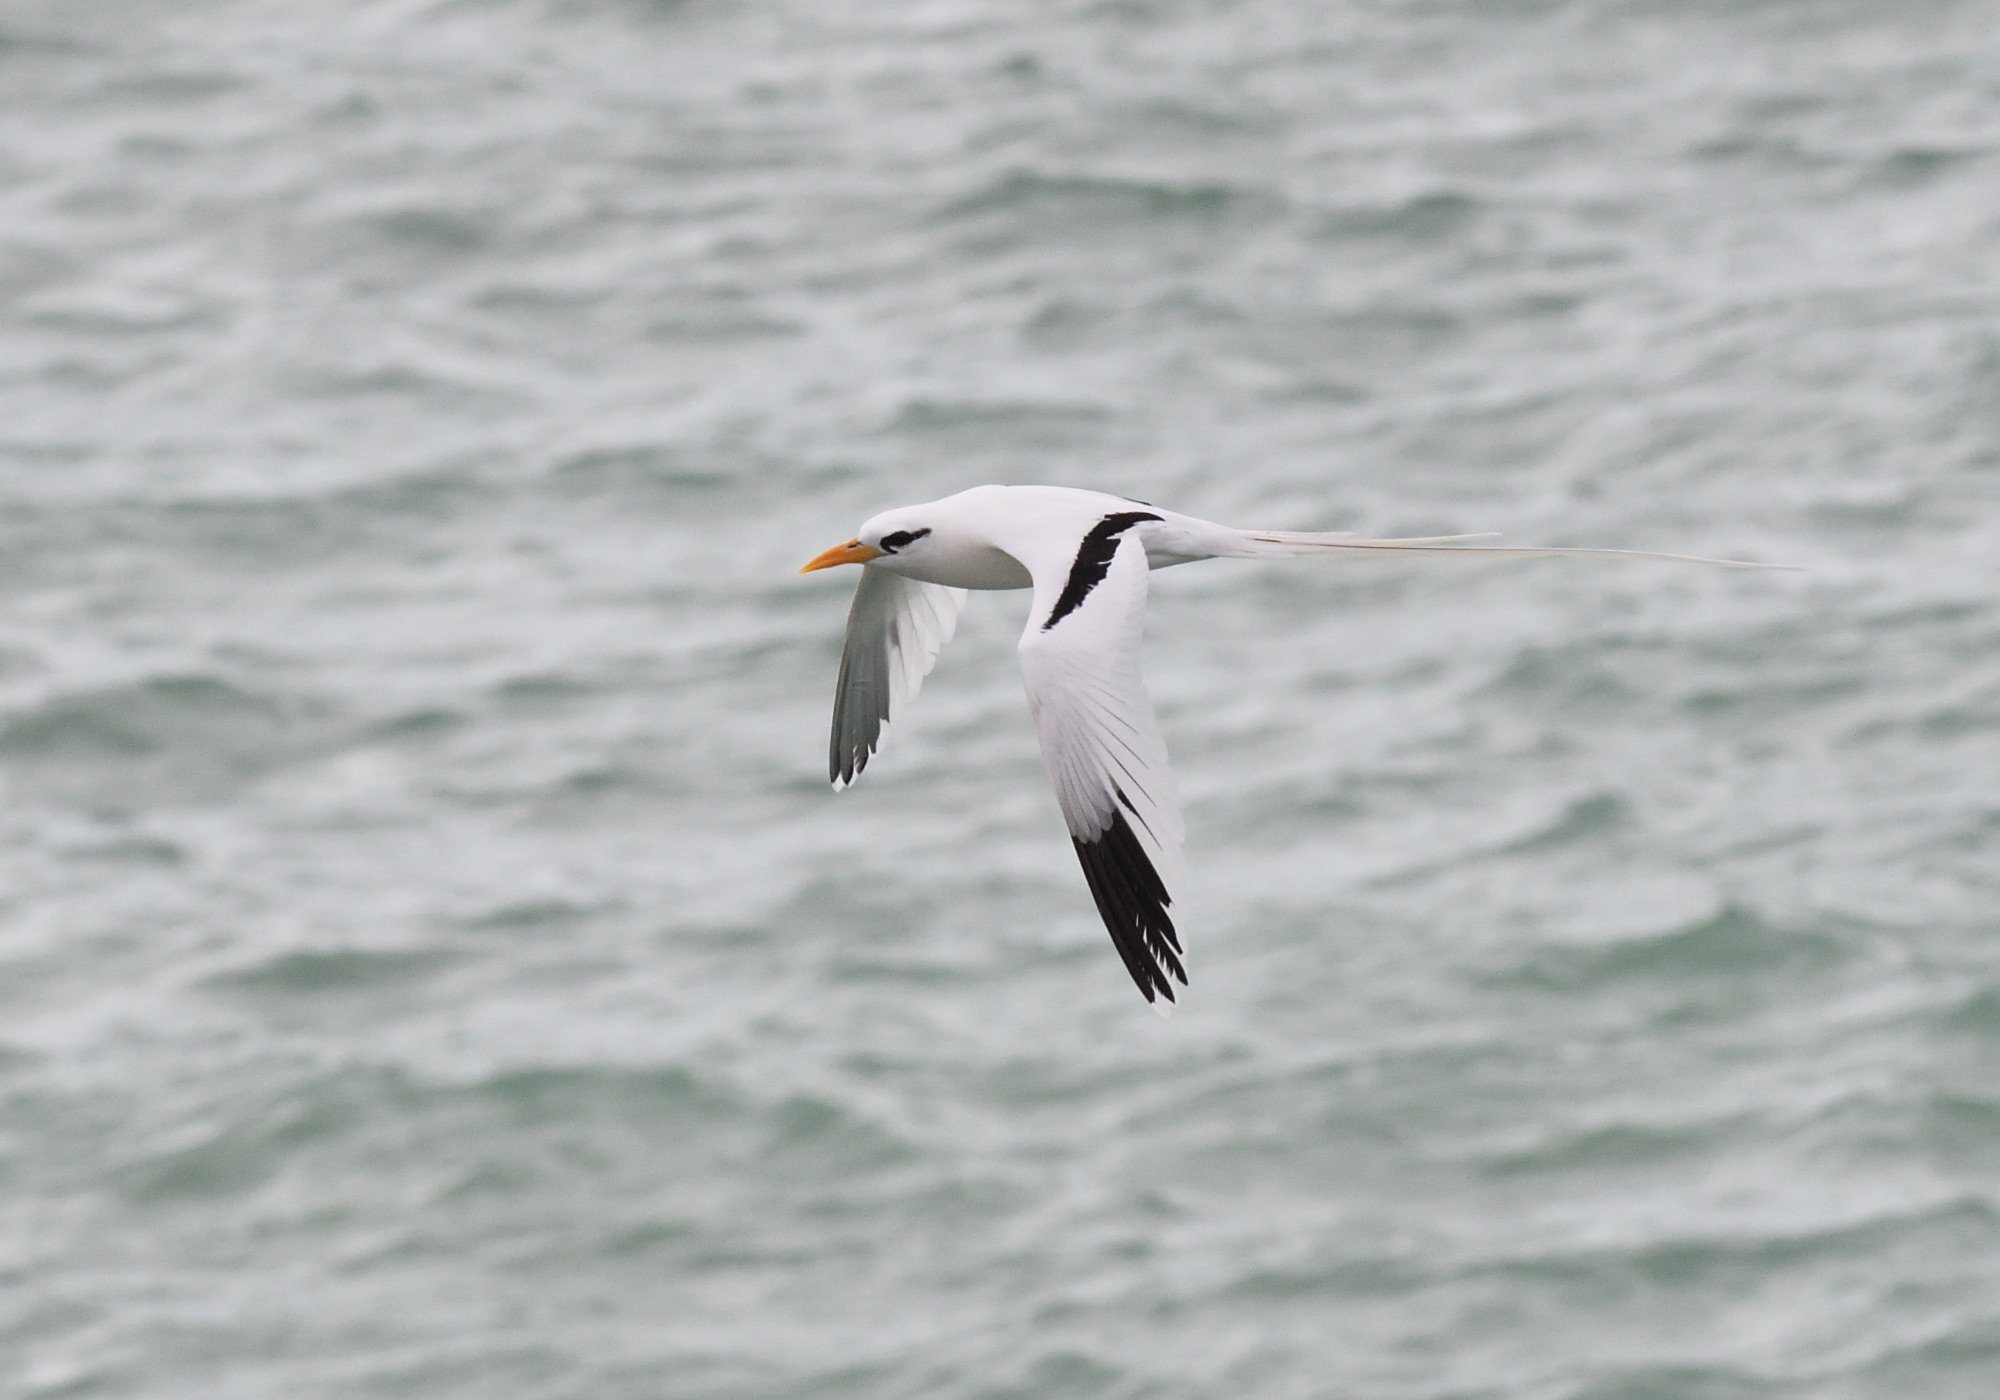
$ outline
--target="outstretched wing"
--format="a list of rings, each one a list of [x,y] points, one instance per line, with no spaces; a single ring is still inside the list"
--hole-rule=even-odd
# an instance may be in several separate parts
[[[1166,1013],[1175,1000],[1174,983],[1187,984],[1182,948],[1169,911],[1178,877],[1183,828],[1165,748],[1140,678],[1138,659],[1149,566],[1142,544],[1114,516],[1085,538],[1075,558],[1035,569],[1035,602],[1018,650],[1044,761],[1096,905],[1131,976],[1147,1000]]]
[[[919,582],[865,566],[850,610],[834,705],[831,737],[830,778],[837,790],[853,782],[878,747],[884,726],[913,701],[942,648],[952,636],[966,596],[965,590]]]

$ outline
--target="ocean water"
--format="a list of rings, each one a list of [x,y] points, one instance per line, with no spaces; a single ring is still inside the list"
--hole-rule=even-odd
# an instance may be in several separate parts
[[[0,15],[0,1393],[10,1397],[769,1397],[1338,1397],[1342,1400],[1986,1400],[2000,1392],[2000,14],[1991,3],[928,1],[900,6],[670,0],[12,1]],[[1146,672],[1187,801],[1191,988],[1171,1021],[1145,1009],[1099,927],[1040,771],[1012,653],[1023,597],[979,596],[916,709],[853,792],[826,790],[825,733],[851,574],[792,572],[875,511],[990,480],[1091,485],[1242,525],[1610,545],[1787,560],[1803,575],[1568,561],[1353,560],[1195,566],[1155,578]]]

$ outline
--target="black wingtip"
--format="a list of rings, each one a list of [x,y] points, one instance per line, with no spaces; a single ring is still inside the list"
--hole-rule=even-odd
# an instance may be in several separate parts
[[[1093,839],[1072,838],[1095,903],[1130,976],[1150,1004],[1162,995],[1169,1004],[1175,1001],[1173,981],[1187,985],[1182,948],[1168,910],[1172,898],[1123,812],[1114,808],[1109,826]]]

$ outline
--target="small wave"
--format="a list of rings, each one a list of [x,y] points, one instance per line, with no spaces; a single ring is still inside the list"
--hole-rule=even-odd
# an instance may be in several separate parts
[[[1434,879],[1449,870],[1480,861],[1556,850],[1614,834],[1627,826],[1632,810],[1627,800],[1613,793],[1596,793],[1569,800],[1558,813],[1518,836],[1491,844],[1470,845],[1439,859],[1418,860],[1369,876],[1369,883],[1385,888],[1396,888]],[[1366,809],[1356,798],[1350,806],[1337,805],[1340,799],[1303,799],[1286,805],[1327,818],[1341,818]]]
[[[199,674],[157,677],[131,684],[54,698],[0,724],[0,752],[23,760],[44,756],[106,756],[118,758],[155,753],[172,742],[179,730],[272,720],[276,708],[225,681]]]
[[[1989,1160],[1996,1147],[2000,1147],[2000,1101],[1968,1094],[1941,1091],[1931,1095],[1922,1106],[1920,1124],[1922,1140],[1933,1149],[1963,1154],[1973,1160]]]
[[[1942,1019],[1942,1023],[1948,1030],[1989,1038],[2000,1041],[2000,986],[1989,984],[1978,989],[1947,1011]]]
[[[1715,164],[1745,163],[1787,172],[1824,170],[1838,164],[1840,159],[1837,155],[1811,146],[1791,134],[1753,131],[1738,131],[1697,143],[1687,148],[1685,154],[1692,160]]]
[[[1105,405],[1066,401],[996,400],[960,400],[920,398],[907,401],[898,411],[891,426],[894,431],[912,433],[951,433],[969,431],[985,433],[1002,428],[1033,435],[1036,429],[1061,431],[1104,424],[1115,416]]]
[[[1010,1386],[998,1393],[1040,1397],[1069,1396],[1098,1396],[1116,1393],[1131,1393],[1125,1389],[1135,1379],[1129,1372],[1098,1357],[1073,1348],[1063,1348],[1044,1353],[1029,1364],[1016,1387]]]
[[[683,1123],[738,1117],[749,1107],[744,1098],[683,1066],[541,1065],[504,1070],[462,1086],[436,1086],[429,1093],[445,1097],[473,1099],[495,1107],[520,1124],[536,1124],[582,1118],[609,1118],[623,1121],[670,1120]]]
[[[698,1131],[706,1151],[725,1164],[755,1165],[761,1176],[820,1180],[835,1173],[873,1171],[911,1160],[915,1149],[902,1137],[845,1102],[820,1093],[794,1092],[775,1098],[752,1093],[684,1065],[530,1065],[504,1070],[467,1083],[414,1085],[418,1105],[472,1107],[501,1116],[508,1130],[568,1129],[585,1125],[614,1125],[645,1143],[666,1136],[682,1142]]]
[[[415,516],[435,520],[460,518],[470,508],[491,498],[492,485],[480,458],[470,456],[443,460],[412,469],[392,471],[341,485],[322,498],[327,504],[361,516]]]
[[[1951,1236],[1964,1249],[1977,1240],[2000,1240],[2000,1212],[1980,1196],[1962,1195],[1906,1210],[1888,1211],[1791,1231],[1760,1231],[1742,1227],[1638,1241],[1499,1258],[1475,1263],[1465,1270],[1467,1277],[1491,1274],[1517,1278],[1605,1279],[1620,1274],[1639,1277],[1656,1286],[1709,1287],[1722,1278],[1766,1277],[1775,1269],[1827,1258],[1871,1258],[1914,1235],[1934,1233]]]
[[[543,898],[511,902],[497,906],[465,920],[464,927],[478,931],[506,931],[539,930],[575,925],[599,913],[598,907],[559,898]]]
[[[380,237],[390,242],[458,255],[479,251],[490,243],[490,217],[439,208],[411,207],[370,216],[363,222]]]
[[[1764,1400],[1776,1393],[1770,1380],[1739,1369],[1670,1363],[1621,1368],[1565,1393],[1564,1400]]]
[[[739,485],[739,474],[719,464],[705,465],[690,462],[683,447],[641,442],[590,447],[571,452],[555,462],[548,476],[567,497],[577,492],[606,493],[626,500],[635,489],[664,497],[683,507],[689,493],[718,491]]]
[[[1991,152],[1975,148],[1951,148],[1932,146],[1906,146],[1892,152],[1875,163],[1865,177],[1868,182],[1900,190],[1917,188],[1931,183],[1946,174],[1985,157]]]
[[[194,799],[217,796],[278,766],[299,747],[299,716],[292,705],[209,674],[166,675],[52,698],[0,722],[0,755],[42,784],[66,791],[102,792],[122,807],[141,800]]]
[[[471,464],[457,463],[340,482],[329,487],[316,484],[300,490],[277,482],[241,492],[172,495],[159,500],[130,496],[117,507],[138,527],[157,533],[165,523],[179,548],[204,555],[227,554],[266,568],[274,557],[298,565],[314,559],[349,557],[377,536],[405,543],[411,517],[434,520],[461,517],[470,501],[485,498],[490,489]]]
[[[1918,1342],[1891,1345],[1854,1370],[1881,1384],[1867,1393],[1902,1396],[1971,1395],[1988,1396],[1994,1393],[1993,1377],[2000,1374],[2000,1330],[1989,1314],[1947,1327],[1943,1332]],[[1953,1376],[1966,1382],[1962,1390],[1952,1383]]]
[[[784,340],[803,340],[810,332],[810,324],[797,318],[777,316],[763,311],[725,307],[684,309],[660,316],[647,323],[644,334],[651,340],[667,343],[677,348],[715,347]]]
[[[1870,689],[1871,681],[1859,676],[1828,676],[1807,680],[1780,681],[1767,675],[1742,684],[1706,686],[1683,695],[1678,706],[1687,713],[1706,716],[1742,713],[1781,715],[1807,713],[1824,707],[1827,702],[1853,697]]]
[[[385,985],[404,985],[454,964],[456,955],[439,950],[386,950],[335,948],[289,951],[254,965],[209,977],[207,985],[263,994],[298,995],[369,991]]]
[[[1773,925],[1745,905],[1729,903],[1706,917],[1653,933],[1602,945],[1542,946],[1503,979],[1563,992],[1575,992],[1626,981],[1729,976],[1824,964],[1838,959],[1844,949],[1838,940],[1822,932],[1790,930]]]
[[[555,671],[533,671],[508,677],[491,686],[487,693],[501,701],[533,707],[553,706],[566,702],[586,699],[597,693],[597,687],[589,682]]]
[[[825,973],[829,981],[837,985],[880,983],[912,987],[941,987],[958,985],[975,986],[987,973],[986,969],[970,965],[955,965],[934,960],[902,959],[848,953],[837,956],[829,962]]]
[[[1594,793],[1570,800],[1555,817],[1538,829],[1508,842],[1487,853],[1493,855],[1512,855],[1555,849],[1614,832],[1625,826],[1631,815],[1630,803],[1614,793]]]
[[[115,85],[116,97],[125,102],[156,100],[165,105],[182,104],[196,105],[253,89],[253,80],[244,74],[220,69],[198,70],[183,68],[120,73]]]
[[[816,1162],[829,1168],[843,1166],[850,1169],[912,1159],[915,1154],[908,1144],[842,1103],[825,1095],[801,1093],[790,1095],[765,1111],[766,1119],[773,1131],[772,1150],[796,1152],[795,1164],[805,1168]]]
[[[498,382],[481,382],[465,375],[402,358],[361,358],[343,363],[320,361],[300,365],[286,370],[286,390],[305,399],[389,399],[423,403],[432,408],[448,404],[473,413],[516,408],[515,392]]]
[[[1224,1294],[1253,1302],[1263,1302],[1334,1297],[1380,1298],[1404,1295],[1418,1291],[1434,1282],[1434,1275],[1404,1258],[1382,1254],[1352,1258],[1330,1259],[1317,1264],[1257,1268],[1228,1283]]]
[[[168,335],[221,327],[226,317],[220,305],[187,298],[152,297],[129,294],[119,297],[101,296],[94,300],[47,307],[24,317],[26,324],[42,329],[77,335],[106,336]]]
[[[45,55],[79,56],[102,52],[101,47],[73,34],[47,29],[32,32],[23,27],[16,27],[10,23],[6,28],[0,28],[0,55],[40,54]]]
[[[1586,706],[1591,709],[1615,707],[1638,697],[1639,692],[1603,663],[1604,645],[1601,640],[1551,645],[1530,644],[1520,647],[1499,671],[1476,690],[1480,698],[1516,695],[1544,699],[1561,705],[1566,711]]]
[[[1915,732],[1927,741],[1948,740],[1971,734],[1978,734],[2000,729],[2000,705],[1989,700],[1967,704],[1950,705],[1927,712],[1916,720]]]
[[[1596,1173],[1649,1166],[1680,1160],[1712,1149],[1729,1127],[1743,1120],[1727,1119],[1691,1124],[1661,1125],[1632,1122],[1602,1124],[1553,1134],[1525,1149],[1489,1155],[1479,1164],[1484,1173],[1497,1177],[1504,1177],[1573,1171]]]
[[[1162,220],[1212,223],[1228,218],[1275,213],[1282,203],[1274,195],[1219,181],[1172,182],[1103,175],[1056,175],[1015,169],[986,182],[981,187],[942,206],[937,215],[948,222],[996,213],[1034,215],[1039,224],[1099,234],[1107,223],[1155,223]]]
[[[1322,221],[1317,231],[1319,237],[1337,240],[1384,238],[1411,241],[1432,241],[1452,236],[1472,224],[1484,209],[1482,201],[1456,190],[1432,191],[1388,205],[1365,206],[1336,211]]]
[[[140,834],[130,834],[65,849],[63,855],[68,859],[166,867],[180,866],[186,862],[188,853],[185,847],[165,838]]]
[[[352,1128],[360,1113],[360,1104],[337,1075],[314,1086],[287,1085],[285,1091],[249,1101],[232,1100],[230,1118],[193,1141],[146,1150],[113,1166],[110,1177],[127,1198],[140,1204],[236,1197],[251,1194],[276,1176],[300,1151]]]
[[[607,1230],[597,1242],[597,1247],[605,1257],[612,1259],[632,1258],[647,1259],[657,1258],[663,1249],[686,1247],[702,1238],[703,1230],[698,1223],[678,1218],[643,1219]]]
[[[471,722],[463,711],[438,707],[419,707],[389,717],[370,727],[369,737],[375,741],[422,740],[432,739],[461,730]]]
[[[1375,395],[1364,383],[1300,373],[1283,383],[1260,390],[1259,397],[1266,403],[1350,406],[1368,402]]]

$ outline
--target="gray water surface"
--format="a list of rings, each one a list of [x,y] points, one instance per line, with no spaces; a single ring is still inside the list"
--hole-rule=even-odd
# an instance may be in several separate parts
[[[348,5],[22,0],[0,16],[0,1392],[23,1397],[1339,1397],[1343,1400],[1990,1400],[2000,1385],[2000,17],[1992,4],[1101,3],[731,4],[716,0],[386,0]],[[979,596],[921,702],[853,793],[825,790],[825,731],[851,574],[792,573],[875,511],[989,480],[1090,485],[1246,526],[1446,533],[1790,560],[1803,576],[1571,561],[1350,560],[1192,566],[1154,580],[1147,673],[1188,804],[1190,991],[1171,1022],[1146,1011],[1099,926],[1041,774],[1012,653],[1024,598]]]

